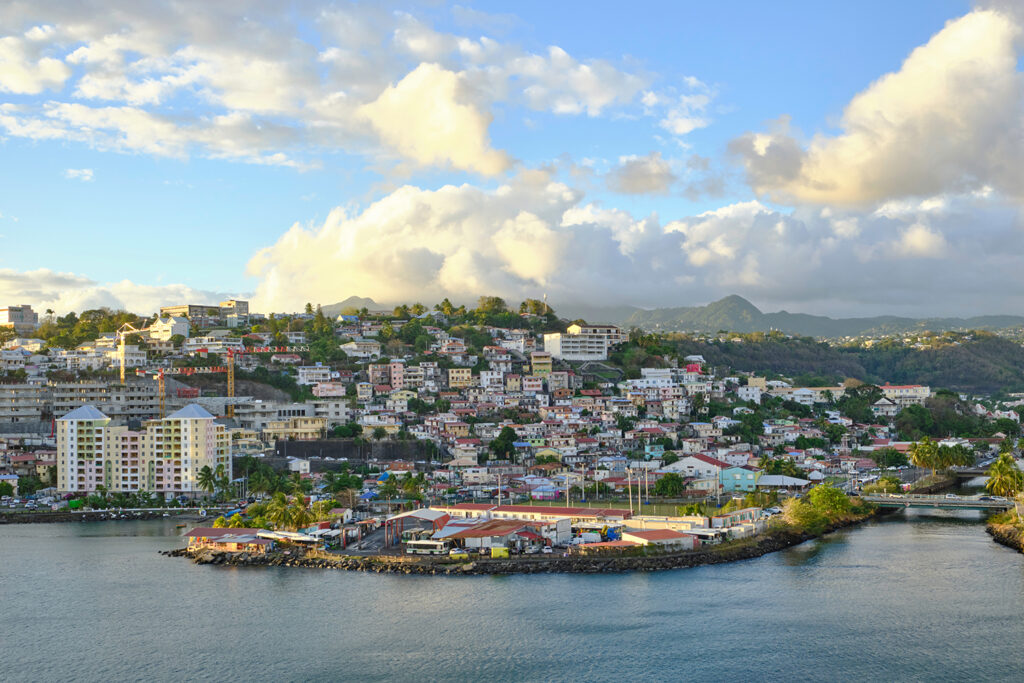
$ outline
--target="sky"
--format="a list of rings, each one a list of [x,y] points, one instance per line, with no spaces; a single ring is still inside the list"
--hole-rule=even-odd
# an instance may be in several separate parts
[[[290,311],[364,295],[383,303],[471,302],[482,294],[596,305],[692,306],[737,293],[762,308],[838,316],[892,314],[917,316],[1019,313],[1024,304],[1024,64],[1024,14],[1014,2],[822,2],[359,3],[254,1],[191,2],[7,0],[0,13],[0,305],[27,303],[62,313],[106,305],[148,314],[167,304],[247,297],[256,311]]]

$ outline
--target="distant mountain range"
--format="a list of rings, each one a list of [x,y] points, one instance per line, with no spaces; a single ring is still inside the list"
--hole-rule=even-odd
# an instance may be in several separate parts
[[[562,317],[573,319],[581,318],[590,322],[608,322],[631,328],[665,331],[714,332],[721,330],[740,333],[776,330],[789,334],[828,338],[865,335],[970,329],[995,330],[1024,326],[1024,317],[1003,315],[981,316],[966,318],[926,318],[918,319],[894,316],[883,316],[859,318],[835,318],[788,312],[764,313],[743,297],[732,295],[704,306],[653,309],[647,310],[629,306],[601,307],[582,305],[555,305],[556,312]]]

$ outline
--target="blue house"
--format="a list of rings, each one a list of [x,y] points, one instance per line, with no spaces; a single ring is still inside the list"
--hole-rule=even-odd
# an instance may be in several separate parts
[[[762,471],[743,466],[733,466],[735,467],[723,468],[720,472],[720,482],[723,493],[738,492],[752,492],[756,490],[757,481]]]

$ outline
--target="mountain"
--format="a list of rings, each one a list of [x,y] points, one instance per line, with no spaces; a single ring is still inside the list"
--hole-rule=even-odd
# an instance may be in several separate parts
[[[1024,317],[1003,315],[965,318],[925,318],[919,319],[894,316],[882,316],[859,318],[835,318],[782,311],[765,314],[743,297],[732,295],[704,306],[667,308],[647,310],[631,307],[600,307],[566,306],[556,309],[561,316],[573,319],[580,317],[591,322],[611,322],[630,328],[664,331],[715,332],[721,330],[743,333],[776,330],[789,334],[828,338],[863,335],[917,332],[928,330],[935,332],[962,329],[996,330],[1024,326]]]
[[[335,317],[340,314],[342,310],[350,308],[359,309],[366,308],[369,310],[381,310],[383,307],[370,298],[351,296],[344,300],[327,306],[322,306],[322,310],[325,315],[329,317]]]

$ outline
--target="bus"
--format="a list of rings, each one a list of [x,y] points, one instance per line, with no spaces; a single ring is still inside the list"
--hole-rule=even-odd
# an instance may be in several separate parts
[[[447,555],[452,545],[450,540],[413,540],[406,543],[406,554]]]

